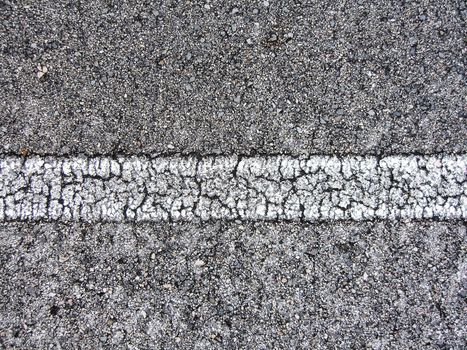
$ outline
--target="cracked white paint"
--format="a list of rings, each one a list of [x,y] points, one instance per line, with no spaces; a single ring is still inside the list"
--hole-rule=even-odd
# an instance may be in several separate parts
[[[467,155],[453,156],[392,156],[383,158],[351,156],[347,157],[319,156],[302,157],[274,156],[241,157],[233,156],[203,157],[163,157],[159,158],[137,157],[98,157],[94,158],[74,157],[69,158],[36,156],[26,158],[6,156],[0,159],[0,220],[46,220],[95,222],[100,221],[257,220],[301,220],[305,221],[394,219],[467,219]]]

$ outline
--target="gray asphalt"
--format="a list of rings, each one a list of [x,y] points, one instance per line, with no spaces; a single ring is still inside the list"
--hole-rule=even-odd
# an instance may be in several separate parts
[[[201,160],[208,156],[344,156],[433,155],[441,157],[467,155],[466,68],[467,5],[462,0],[248,1],[56,1],[0,0],[0,163],[9,157],[49,156],[153,157],[187,155]],[[467,240],[465,219],[333,221],[322,223],[213,220],[209,222],[160,223],[8,222],[0,221],[0,348],[15,349],[459,349],[467,348]],[[0,196],[5,187],[0,178]]]
[[[2,315],[0,326],[3,346],[21,349],[72,348],[99,349],[315,349],[319,348],[360,349],[462,349],[465,339],[465,298],[467,294],[466,229],[463,223],[354,223],[322,225],[246,223],[220,223],[199,225],[175,224],[138,224],[134,225],[108,224],[4,224],[0,226],[1,277],[9,283],[0,283]]]
[[[88,154],[193,152],[205,153],[318,153],[402,153],[467,152],[467,128],[465,107],[466,5],[462,0],[386,1],[316,1],[312,3],[297,1],[213,1],[207,2],[141,1],[137,4],[121,1],[55,1],[2,1],[0,16],[0,71],[2,123],[0,134],[2,151],[16,154],[23,152],[62,154],[83,152]]]

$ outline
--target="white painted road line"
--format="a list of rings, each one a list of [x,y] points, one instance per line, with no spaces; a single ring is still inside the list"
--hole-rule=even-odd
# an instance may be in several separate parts
[[[108,221],[124,222],[133,221],[282,220],[322,221],[326,220],[419,219],[467,219],[467,155],[449,156],[413,156],[409,155],[380,158],[352,156],[345,157],[321,156],[300,157],[276,156],[239,157],[235,156],[197,157],[99,157],[95,158],[75,157],[68,158],[35,156],[26,158],[7,156],[0,159],[0,221],[50,220],[55,221],[83,221],[87,222]]]

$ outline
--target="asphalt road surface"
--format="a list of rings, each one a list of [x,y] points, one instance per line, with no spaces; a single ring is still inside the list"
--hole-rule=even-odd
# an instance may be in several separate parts
[[[461,0],[247,1],[0,1],[0,349],[465,349],[467,345],[467,222],[466,4]]]

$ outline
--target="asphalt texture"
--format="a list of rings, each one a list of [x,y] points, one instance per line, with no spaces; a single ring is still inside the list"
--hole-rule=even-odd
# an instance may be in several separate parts
[[[465,215],[421,217],[414,215],[375,218],[329,217],[321,223],[247,216],[227,220],[226,214],[203,221],[155,220],[151,222],[102,222],[102,211],[86,223],[82,216],[38,217],[42,195],[54,199],[45,174],[12,173],[7,162],[15,158],[22,165],[46,158],[53,161],[78,158],[90,162],[108,159],[190,159],[258,159],[259,179],[250,171],[247,183],[257,187],[269,166],[263,161],[272,157],[364,158],[373,157],[463,159],[467,156],[466,87],[466,3],[460,0],[246,1],[124,1],[0,0],[0,210],[0,349],[467,349],[467,243]],[[400,168],[403,182],[391,173],[387,180],[403,189],[393,200],[446,205],[445,212],[466,213],[465,166],[443,174],[443,168],[405,165]],[[328,173],[319,188],[326,195],[351,181],[364,195],[349,191],[359,203],[376,183],[360,167],[352,168],[350,179],[334,181]],[[109,183],[88,166],[86,179],[72,179],[69,204],[79,206],[80,181]],[[127,183],[109,187],[113,192],[138,193],[138,181],[151,184],[135,167]],[[168,177],[169,197],[187,185],[176,178],[183,167],[172,168]],[[215,184],[213,201],[233,191],[232,183],[220,177]],[[17,186],[23,179],[28,185],[17,187],[12,201],[5,196],[9,186]],[[257,214],[265,213],[260,200],[251,205]],[[54,176],[65,179],[68,170],[62,168]],[[282,189],[271,188],[269,195],[283,195]],[[90,202],[94,211],[105,195]]]
[[[302,153],[328,154],[333,153],[373,154],[467,152],[467,128],[465,107],[466,5],[462,0],[386,1],[234,1],[185,2],[177,1],[55,1],[2,1],[0,15],[0,72],[2,123],[0,130],[0,149],[5,153],[93,154],[194,152],[203,154]]]
[[[354,223],[322,225],[245,223],[241,225],[220,222],[213,224],[135,224],[1,224],[0,229],[0,274],[3,281],[0,285],[2,316],[0,323],[1,346],[22,349],[100,349],[327,349],[462,349],[465,344],[466,325],[465,298],[467,294],[466,228],[464,223]]]

